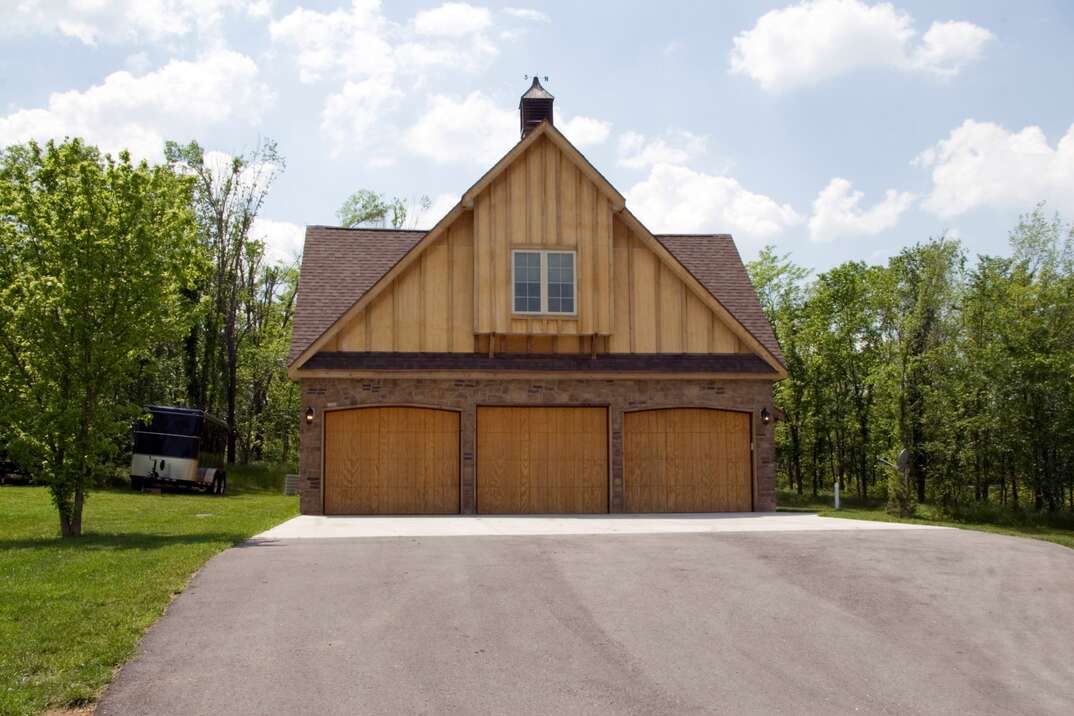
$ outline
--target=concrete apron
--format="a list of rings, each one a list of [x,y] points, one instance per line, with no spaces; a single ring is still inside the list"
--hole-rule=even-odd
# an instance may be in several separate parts
[[[807,513],[723,513],[715,514],[633,515],[546,515],[522,516],[299,516],[251,538],[257,540],[409,537],[603,535],[624,535],[686,533],[845,531],[949,529],[937,526],[829,518]]]

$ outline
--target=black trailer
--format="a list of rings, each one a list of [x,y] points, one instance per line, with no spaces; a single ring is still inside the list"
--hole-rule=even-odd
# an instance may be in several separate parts
[[[208,494],[223,495],[226,489],[225,456],[229,428],[227,423],[201,410],[185,408],[150,405],[145,410],[151,417],[148,423],[140,421],[135,424],[133,432],[133,452],[130,471],[132,489],[153,485],[180,485],[203,490]]]

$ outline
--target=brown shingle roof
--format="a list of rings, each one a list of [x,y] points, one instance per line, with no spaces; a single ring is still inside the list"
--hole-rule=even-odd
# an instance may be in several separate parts
[[[425,235],[425,230],[415,231],[376,229],[351,229],[309,225],[306,231],[289,362],[294,360],[357,301]]]
[[[716,299],[785,367],[785,362],[773,330],[764,313],[756,292],[750,280],[733,239],[730,234],[689,235],[679,234],[654,235]]]
[[[307,229],[299,283],[293,335],[289,362],[296,358],[356,302],[422,238],[426,232],[378,229],[348,229],[310,225]],[[731,236],[724,234],[711,235],[659,235],[655,236],[715,298],[767,349],[782,363],[783,359],[778,343],[762,309]]]

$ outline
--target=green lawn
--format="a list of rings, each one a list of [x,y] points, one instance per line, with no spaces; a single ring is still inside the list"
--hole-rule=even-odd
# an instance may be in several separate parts
[[[162,614],[173,596],[183,590],[189,579],[212,555],[297,514],[297,498],[281,495],[282,471],[263,468],[228,468],[229,495],[221,498],[196,494],[141,494],[118,490],[94,491],[85,505],[83,538],[65,541],[58,538],[58,518],[45,487],[0,487],[0,714],[34,714],[49,708],[78,706],[94,702],[117,668],[129,658],[146,629]]]
[[[789,511],[809,510],[828,517],[914,523],[937,525],[1045,540],[1074,548],[1074,518],[1068,514],[1052,516],[1027,512],[1016,512],[999,508],[970,510],[965,516],[957,518],[941,515],[938,509],[930,505],[918,505],[914,517],[907,520],[887,513],[882,503],[871,501],[863,503],[854,497],[843,499],[841,510],[834,510],[831,494],[817,498],[806,495],[800,497],[795,493],[781,491],[777,498],[780,510]]]

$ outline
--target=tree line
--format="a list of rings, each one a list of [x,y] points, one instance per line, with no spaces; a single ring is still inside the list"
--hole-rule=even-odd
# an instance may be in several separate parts
[[[862,498],[895,501],[932,503],[951,514],[986,505],[1047,512],[1074,511],[1074,230],[1039,205],[1010,232],[1010,256],[969,255],[961,242],[945,235],[904,249],[882,266],[850,261],[815,276],[769,246],[747,267],[782,346],[790,377],[775,386],[775,401],[783,416],[776,426],[778,479],[782,488],[815,496],[836,484]],[[908,494],[900,495],[896,474],[880,460],[891,461],[905,448]]]
[[[51,489],[64,536],[80,535],[82,508],[89,487],[113,475],[129,456],[131,427],[150,402],[197,407],[225,418],[231,427],[227,448],[228,462],[293,461],[297,450],[298,388],[285,375],[297,283],[297,266],[269,262],[263,243],[252,233],[254,222],[285,162],[272,141],[264,141],[245,154],[232,157],[205,151],[195,142],[166,144],[163,163],[134,162],[126,151],[112,157],[78,139],[40,145],[34,142],[0,149],[0,450]]]

